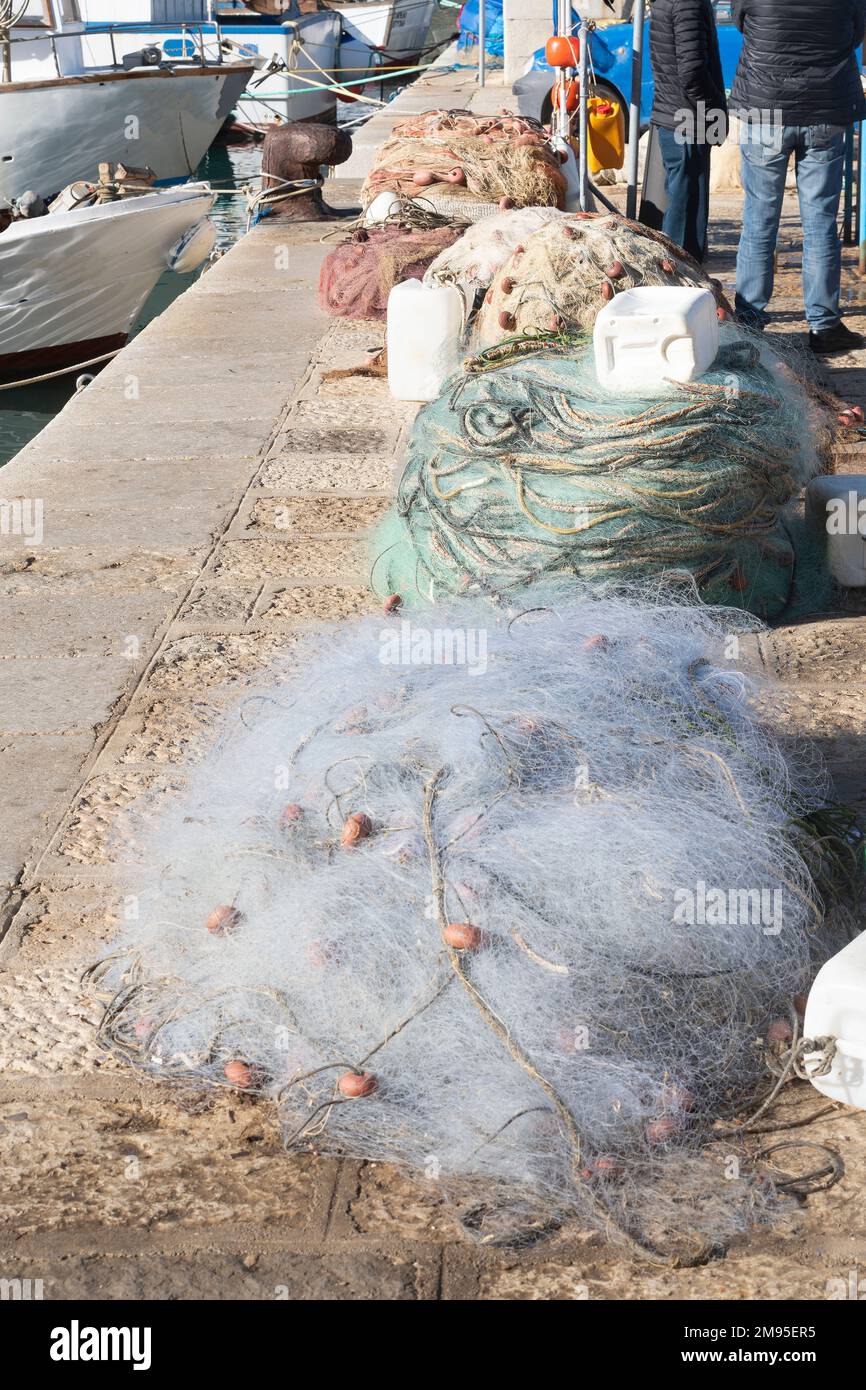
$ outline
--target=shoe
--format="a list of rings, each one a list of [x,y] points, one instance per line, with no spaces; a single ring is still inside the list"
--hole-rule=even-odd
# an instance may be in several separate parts
[[[738,324],[749,331],[755,333],[764,333],[765,329],[765,323],[753,315],[749,315],[737,313],[735,317]]]
[[[866,346],[866,337],[850,330],[841,319],[837,324],[828,329],[816,332],[810,330],[809,337],[809,344],[811,351],[817,355],[831,355],[858,350]]]

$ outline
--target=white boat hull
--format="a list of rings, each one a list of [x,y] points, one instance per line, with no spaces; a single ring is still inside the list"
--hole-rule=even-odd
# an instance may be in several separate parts
[[[28,189],[49,197],[77,179],[96,180],[100,161],[121,162],[134,167],[150,166],[161,183],[182,180],[192,175],[250,78],[248,67],[167,71],[139,69],[129,73],[100,72],[71,77],[0,85],[0,197],[11,201]]]
[[[425,46],[437,0],[370,0],[364,3],[341,3],[337,0],[329,0],[330,7],[342,17],[344,35],[340,50],[340,65],[342,74],[347,81],[376,75],[381,68],[395,69],[414,62]]]
[[[259,131],[278,119],[285,121],[334,120],[336,100],[320,70],[333,75],[338,67],[341,30],[340,16],[328,11],[304,16],[283,25],[223,23],[220,27],[222,38],[231,42],[236,59],[280,59],[290,71],[253,75],[247,91],[240,95],[236,106],[237,124]],[[87,23],[81,38],[83,58],[88,65],[111,64],[114,52],[119,60],[147,44],[160,46],[169,60],[188,59],[196,54],[201,33],[208,59],[217,59],[216,28],[206,24],[183,33],[180,25],[115,28],[110,36],[99,22],[109,17],[98,3],[92,2],[86,8]],[[294,51],[295,37],[302,41],[300,51]]]
[[[75,364],[123,346],[156,282],[168,267],[172,251],[183,236],[211,211],[215,197],[206,185],[190,185],[91,208],[55,214],[14,224],[0,235],[0,378],[8,381]]]

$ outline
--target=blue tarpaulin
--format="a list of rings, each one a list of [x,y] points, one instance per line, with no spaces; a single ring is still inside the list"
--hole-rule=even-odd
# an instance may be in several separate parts
[[[486,54],[502,58],[504,54],[504,43],[503,0],[485,0],[485,19],[486,25],[485,48]],[[478,0],[466,0],[458,20],[460,34],[458,49],[463,50],[476,46],[478,42],[480,5]]]
[[[485,0],[485,13],[486,27],[485,50],[488,55],[500,58],[504,57],[504,43],[503,0]],[[457,48],[462,51],[475,47],[478,41],[480,0],[466,0],[458,20],[460,35]],[[589,44],[593,67],[598,74],[603,73],[614,65],[616,59],[598,31],[591,33]],[[534,57],[533,68],[540,69],[546,67],[543,48]],[[580,15],[572,8],[573,29],[575,33],[580,23]],[[550,33],[554,33],[556,8],[554,4]]]

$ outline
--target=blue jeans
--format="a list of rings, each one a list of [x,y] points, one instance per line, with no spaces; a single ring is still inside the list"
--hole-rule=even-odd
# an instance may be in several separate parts
[[[680,142],[672,130],[657,127],[656,132],[665,169],[665,187],[668,203],[662,226],[663,233],[701,263],[706,257],[709,210],[709,186],[711,146]]]
[[[762,329],[769,320],[764,312],[773,295],[775,254],[790,154],[794,153],[804,244],[802,274],[807,319],[812,332],[834,327],[840,319],[841,249],[837,223],[844,174],[845,128],[826,125],[809,126],[742,126],[741,165],[745,197],[742,234],[738,253],[736,310],[744,321]]]

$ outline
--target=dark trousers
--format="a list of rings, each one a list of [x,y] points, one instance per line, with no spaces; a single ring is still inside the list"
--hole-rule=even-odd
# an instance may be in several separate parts
[[[707,234],[709,215],[709,191],[711,146],[705,143],[700,145],[680,142],[673,131],[658,127],[655,132],[658,139],[665,170],[665,184],[668,206],[664,216],[662,231],[676,244],[682,247],[700,263],[705,259],[707,252]]]

